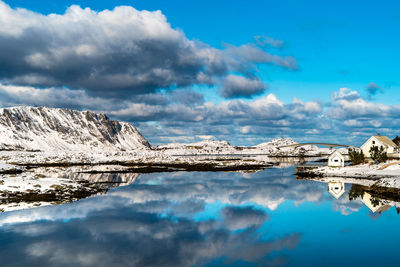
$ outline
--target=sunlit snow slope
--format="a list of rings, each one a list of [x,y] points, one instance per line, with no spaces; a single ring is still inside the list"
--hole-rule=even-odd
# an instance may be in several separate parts
[[[0,109],[0,150],[13,150],[66,151],[92,151],[94,152],[143,149],[149,148],[150,144],[146,140],[132,124],[111,120],[105,114],[98,114],[88,111],[78,111],[74,110],[42,107],[30,107],[22,106],[20,107],[4,108]]]

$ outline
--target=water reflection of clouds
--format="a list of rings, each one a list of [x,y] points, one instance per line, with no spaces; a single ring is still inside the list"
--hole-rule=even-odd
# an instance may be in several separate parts
[[[363,204],[359,201],[349,201],[349,187],[337,201],[327,191],[327,184],[313,181],[297,181],[290,171],[283,175],[280,169],[270,169],[266,171],[252,174],[214,172],[198,173],[162,173],[142,175],[135,179],[135,184],[110,190],[107,194],[60,206],[51,206],[21,211],[0,214],[0,239],[13,245],[3,246],[0,256],[4,265],[14,264],[15,259],[19,260],[16,265],[41,266],[45,265],[58,266],[85,265],[108,266],[124,265],[147,266],[197,266],[207,264],[216,266],[224,264],[241,265],[244,261],[263,266],[289,262],[294,253],[290,250],[301,250],[300,241],[309,240],[311,235],[318,239],[326,233],[326,222],[332,231],[344,228],[337,216],[329,222],[323,220],[323,227],[310,230],[310,217],[317,223],[319,218],[334,212],[330,209],[313,211],[314,204],[333,205],[333,209],[345,215],[358,211]],[[300,205],[304,202],[315,203],[297,208],[293,203]],[[311,217],[295,212],[300,209]],[[357,226],[345,224],[346,228]],[[286,201],[291,205],[280,205]]]
[[[292,178],[282,177],[279,170],[270,171],[252,174],[250,178],[243,178],[240,173],[201,173],[159,174],[143,175],[138,178],[135,184],[111,191],[107,194],[61,206],[51,206],[2,214],[0,218],[0,223],[5,231],[0,232],[0,239],[12,239],[14,249],[8,247],[0,252],[4,264],[11,263],[19,252],[32,265],[55,265],[59,266],[82,265],[110,266],[121,265],[152,266],[180,266],[201,265],[219,260],[223,263],[229,264],[243,261],[258,263],[284,262],[288,260],[280,251],[297,248],[302,236],[296,233],[288,232],[266,238],[265,232],[259,232],[262,226],[273,219],[265,208],[276,209],[278,204],[286,199],[294,200],[309,199],[322,202],[323,194],[320,189],[311,183],[300,183]],[[196,215],[209,212],[207,206],[218,202],[222,204],[215,209],[216,217],[209,217],[202,220],[195,220]]]
[[[268,214],[263,210],[256,209],[252,206],[242,207],[229,206],[225,207],[221,210],[222,217],[225,225],[229,229],[233,231],[241,229],[249,228],[254,227],[259,227],[264,224],[265,221],[269,220]]]
[[[319,183],[304,181],[296,181],[291,175],[282,176],[280,169],[269,169],[268,171],[251,174],[251,178],[243,178],[241,173],[215,173],[211,172],[201,173],[189,173],[157,174],[141,175],[134,184],[117,190],[111,190],[107,195],[94,197],[89,199],[57,207],[45,207],[17,212],[5,213],[0,216],[0,226],[9,223],[27,222],[39,220],[61,220],[73,218],[84,218],[89,213],[108,208],[123,207],[132,207],[138,211],[161,213],[169,212],[178,216],[192,217],[196,213],[203,211],[206,204],[220,202],[224,205],[244,205],[251,203],[274,210],[286,200],[292,200],[297,204],[305,201],[317,203],[324,201],[324,193]],[[154,183],[161,180],[164,182]]]
[[[361,201],[357,200],[349,200],[349,190],[347,190],[341,197],[333,202],[333,204],[334,210],[339,211],[343,215],[349,215],[360,210],[363,205]]]
[[[220,201],[223,203],[234,205],[241,205],[247,203],[255,203],[261,206],[274,210],[283,202],[287,199],[298,201],[305,201],[318,202],[323,200],[323,192],[318,185],[308,182],[299,182],[290,177],[282,177],[278,169],[252,174],[251,178],[243,178],[241,173],[207,173],[203,175],[198,175],[195,173],[183,173],[175,176],[167,182],[162,184],[158,184],[151,187],[141,186],[136,186],[130,190],[125,190],[115,191],[111,193],[129,199],[134,203],[141,203],[162,198],[167,199],[172,202],[181,202],[193,199],[199,200],[209,203]],[[152,179],[160,179],[157,177],[142,176],[139,182],[152,183]]]
[[[300,241],[301,235],[295,233],[271,240],[261,240],[257,230],[267,218],[264,212],[249,207],[245,208],[230,207],[223,210],[223,220],[219,222],[212,220],[196,222],[189,219],[181,218],[177,221],[168,217],[161,217],[154,213],[139,212],[128,208],[108,209],[92,213],[85,219],[74,219],[66,223],[59,221],[34,223],[27,232],[26,224],[15,225],[0,234],[3,241],[5,236],[14,240],[14,246],[20,247],[20,251],[8,247],[0,252],[3,264],[11,263],[19,252],[26,254],[24,258],[32,265],[49,265],[60,266],[83,265],[110,266],[122,265],[137,266],[185,266],[202,265],[220,257],[224,263],[234,263],[242,260],[254,263],[276,259],[267,257],[272,252],[296,248]],[[253,224],[243,225],[243,220],[246,215],[255,220]],[[244,227],[245,231],[231,232],[232,228]]]

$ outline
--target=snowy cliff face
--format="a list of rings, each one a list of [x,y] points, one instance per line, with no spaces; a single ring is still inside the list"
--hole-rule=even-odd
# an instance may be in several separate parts
[[[62,151],[77,151],[96,152],[132,150],[150,148],[150,145],[134,126],[128,123],[109,120],[107,116],[103,114],[97,114],[87,111],[78,111],[67,109],[61,109],[41,107],[13,107],[0,109],[0,150]]]

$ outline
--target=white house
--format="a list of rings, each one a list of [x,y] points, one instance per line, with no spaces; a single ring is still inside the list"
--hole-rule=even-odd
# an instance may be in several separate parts
[[[375,136],[371,136],[361,147],[361,149],[366,157],[371,157],[369,151],[372,146],[383,147],[390,158],[391,157],[398,157],[399,155],[399,149],[397,145],[389,138],[385,136],[380,136],[382,135],[378,134]]]
[[[341,153],[336,150],[328,157],[328,166],[331,167],[344,167],[345,158],[344,157]]]
[[[328,192],[337,199],[338,199],[344,194],[345,190],[345,184],[342,182],[329,182],[328,185]]]

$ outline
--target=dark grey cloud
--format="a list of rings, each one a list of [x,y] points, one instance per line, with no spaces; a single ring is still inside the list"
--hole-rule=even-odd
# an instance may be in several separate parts
[[[259,35],[254,37],[258,45],[263,46],[269,46],[277,48],[282,48],[284,45],[285,44],[284,41],[267,36],[263,35]]]
[[[271,64],[292,70],[298,70],[298,63],[296,59],[292,56],[285,56],[273,55],[261,49],[254,44],[246,44],[239,46],[227,45],[226,49],[222,51],[228,56],[226,60],[231,69],[245,74],[252,70],[256,69],[257,64]]]
[[[370,82],[366,88],[369,98],[370,97],[374,96],[379,93],[383,93],[384,92],[382,87],[377,84],[373,82]]]
[[[183,87],[198,84],[215,85],[230,72],[237,72],[250,76],[256,69],[258,64],[270,64],[289,69],[297,69],[297,61],[292,57],[283,57],[271,54],[252,44],[240,46],[228,46],[224,49],[217,49],[198,41],[189,40],[182,31],[173,29],[160,11],[139,11],[129,6],[122,6],[100,12],[73,6],[69,7],[64,15],[51,14],[46,16],[23,9],[13,9],[0,0],[0,63],[0,80],[11,85],[26,85],[38,87],[67,87],[71,89],[87,90],[90,95],[124,98],[131,95],[155,92],[160,89]]]
[[[266,89],[266,85],[257,77],[252,78],[248,78],[241,76],[234,75],[230,75],[225,78],[221,92],[221,95],[225,98],[238,98],[243,97],[247,98],[264,93]]]
[[[98,111],[105,107],[116,108],[122,108],[121,102],[116,102],[110,99],[94,96],[89,96],[85,90],[71,90],[63,88],[51,88],[39,89],[34,87],[5,85],[0,83],[0,107],[8,107],[18,105],[41,106],[78,109],[90,109],[94,111]],[[151,103],[157,103],[154,99]]]
[[[194,91],[186,90],[175,90],[170,93],[170,94],[173,101],[190,106],[196,105],[200,105],[204,103],[204,96],[200,93]]]

